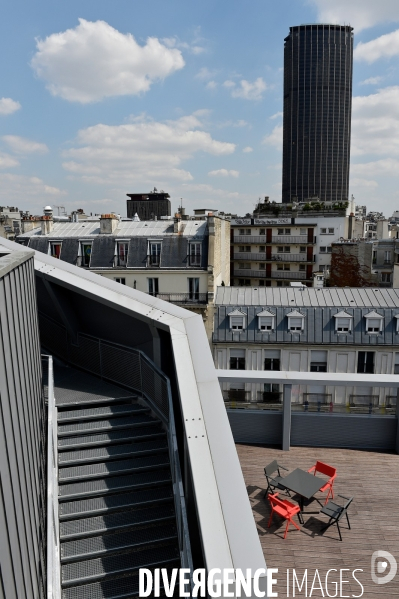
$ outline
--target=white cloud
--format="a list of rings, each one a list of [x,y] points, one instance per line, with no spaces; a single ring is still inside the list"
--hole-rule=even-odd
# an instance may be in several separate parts
[[[244,153],[249,153],[253,152],[253,148],[249,146],[245,147],[242,151]]]
[[[180,49],[167,47],[156,38],[151,37],[147,39],[145,46],[140,46],[131,34],[123,34],[104,21],[90,22],[79,18],[79,25],[74,29],[69,29],[61,33],[52,34],[45,39],[36,41],[37,51],[32,60],[31,65],[37,76],[47,82],[47,87],[52,94],[73,102],[88,103],[98,101],[106,97],[129,95],[136,95],[148,91],[154,81],[163,79],[185,65]]]
[[[377,77],[371,77],[361,82],[360,85],[376,85],[380,83],[383,79],[383,77],[379,76],[375,76]]]
[[[15,112],[21,108],[21,104],[17,101],[12,100],[14,99],[8,98],[4,97],[0,98],[0,115],[7,115],[11,114]]]
[[[235,121],[231,120],[221,122],[216,125],[220,128],[232,127],[236,128],[240,128],[247,127],[251,128],[251,124],[246,121],[242,119],[239,119]]]
[[[397,177],[399,174],[399,159],[386,158],[380,160],[364,163],[360,163],[351,165],[351,175],[361,179],[372,176],[392,176]]]
[[[73,175],[79,176],[88,181],[98,183],[130,185],[134,182],[162,185],[164,180],[187,181],[194,179],[190,172],[181,168],[181,164],[199,152],[204,152],[217,156],[225,156],[234,152],[235,144],[214,140],[208,132],[199,130],[204,126],[199,117],[204,111],[197,111],[194,115],[186,116],[174,121],[159,122],[148,120],[116,126],[99,124],[80,131],[77,138],[76,147],[64,152],[66,160],[63,165],[66,170]]]
[[[200,192],[203,200],[211,199],[228,198],[232,198],[237,199],[241,195],[237,192],[227,191],[223,189],[214,188],[213,186],[205,184],[191,184],[183,183],[182,188],[191,193]],[[207,195],[209,197],[203,197]]]
[[[226,80],[223,84],[226,88],[230,88],[232,97],[237,98],[241,98],[249,100],[260,100],[263,96],[263,92],[268,88],[262,77],[259,77],[252,83],[246,80],[240,80],[238,87],[236,83],[230,80]]]
[[[209,89],[215,89],[217,86],[217,82],[216,82],[212,80],[210,81],[206,84],[206,88]]]
[[[370,64],[381,58],[389,58],[399,55],[399,29],[395,31],[381,36],[375,39],[365,43],[359,42],[354,51],[354,59],[365,61]]]
[[[366,96],[358,96],[353,98],[352,130],[352,147],[351,152],[352,156],[358,156],[367,154],[388,155],[386,156],[399,155],[399,86],[394,86],[379,90],[377,93]]]
[[[239,176],[239,171],[235,170],[219,169],[208,172],[209,177],[210,176],[223,177],[229,177],[238,178]]]
[[[367,179],[359,178],[351,178],[350,184],[351,188],[361,188],[374,189],[378,187],[378,183],[376,181]]]
[[[10,205],[18,205],[22,200],[26,205],[29,201],[29,209],[38,211],[38,213],[42,213],[43,206],[51,200],[66,194],[66,192],[59,189],[59,188],[48,185],[39,178],[13,174],[9,173],[2,173],[0,176],[0,202]]]
[[[273,131],[269,134],[265,136],[262,142],[263,144],[270,145],[280,150],[282,147],[283,133],[283,129],[282,125],[278,125],[274,127]]]
[[[217,73],[217,71],[213,69],[211,70],[206,67],[202,67],[199,71],[195,76],[196,79],[202,80],[206,80],[214,78]]]
[[[283,112],[278,112],[269,117],[272,120],[279,118],[282,118],[283,116]]]
[[[13,168],[11,167],[19,166],[20,163],[13,157],[6,153],[0,152],[0,169]]]
[[[1,138],[8,146],[12,151],[18,154],[22,154],[37,153],[43,154],[48,152],[48,148],[45,144],[33,141],[19,136],[10,135],[6,135]]]
[[[167,38],[163,38],[161,41],[169,48],[176,48],[184,50],[195,55],[199,55],[206,52],[206,47],[202,44],[206,41],[200,34],[200,28],[197,28],[194,34],[194,37],[191,43],[181,41],[178,36],[174,36]]]
[[[355,33],[359,33],[362,30],[384,22],[399,22],[399,4],[397,0],[380,0],[377,2],[374,0],[336,0],[332,3],[331,0],[308,0],[308,3],[314,6],[317,10],[317,20],[322,23],[327,23],[350,24],[355,28]]]

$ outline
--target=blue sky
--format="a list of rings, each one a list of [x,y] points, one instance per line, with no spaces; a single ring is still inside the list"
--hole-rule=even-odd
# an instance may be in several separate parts
[[[5,0],[0,28],[1,63],[0,68],[0,203],[41,214],[44,204],[63,205],[69,211],[80,207],[94,213],[114,210],[125,216],[125,194],[151,190],[154,186],[170,192],[174,211],[181,200],[189,211],[197,207],[217,208],[241,214],[252,210],[257,199],[266,195],[277,201],[281,201],[282,77],[284,38],[292,25],[315,22],[351,23],[355,29],[351,178],[350,189],[357,202],[389,215],[399,207],[399,2],[395,0],[282,0],[278,3],[267,0],[192,1],[186,0],[132,0],[76,2]]]

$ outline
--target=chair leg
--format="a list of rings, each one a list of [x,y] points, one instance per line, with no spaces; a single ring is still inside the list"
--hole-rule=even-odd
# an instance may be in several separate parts
[[[270,515],[269,523],[268,524],[268,528],[271,526],[273,514],[273,509]]]
[[[291,522],[299,531],[300,529],[300,527],[294,522],[296,521],[293,521],[290,517],[289,522]]]
[[[286,531],[285,529],[284,539],[286,538],[289,526],[289,522],[291,521],[287,520]]]
[[[346,511],[346,517],[349,529],[351,529],[350,523],[349,520],[348,514]]]
[[[320,530],[320,532],[324,531],[330,527],[333,522],[332,523],[332,518],[330,518],[326,526],[322,527]]]
[[[337,521],[337,526],[339,534],[340,540],[341,542],[342,540],[341,532],[340,529],[339,524]]]

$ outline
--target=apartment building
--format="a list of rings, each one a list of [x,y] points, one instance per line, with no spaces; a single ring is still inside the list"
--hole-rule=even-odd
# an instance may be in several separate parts
[[[316,212],[295,212],[283,210],[278,217],[269,217],[237,218],[231,220],[231,272],[230,277],[232,286],[287,287],[292,282],[301,282],[308,286],[313,286],[314,272],[322,272],[328,277],[331,266],[332,243],[351,235],[351,223],[355,219],[343,210],[335,212],[331,210]]]
[[[230,221],[221,217],[210,215],[203,218],[145,221],[122,219],[113,214],[103,214],[100,218],[74,222],[54,222],[51,212],[47,211],[40,223],[40,227],[34,228],[18,237],[19,243],[69,263],[91,271],[109,279],[167,301],[184,306],[202,316],[210,337],[213,317],[212,306],[217,285],[230,285],[229,269]]]

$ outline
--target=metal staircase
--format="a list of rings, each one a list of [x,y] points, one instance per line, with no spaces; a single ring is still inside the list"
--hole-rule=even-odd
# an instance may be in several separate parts
[[[138,596],[138,568],[171,568],[180,566],[180,556],[167,436],[161,422],[151,414],[150,409],[140,404],[136,395],[117,399],[107,398],[81,400],[73,406],[70,398],[64,402],[57,399],[58,417],[58,465],[61,583],[63,599],[126,599]]]

